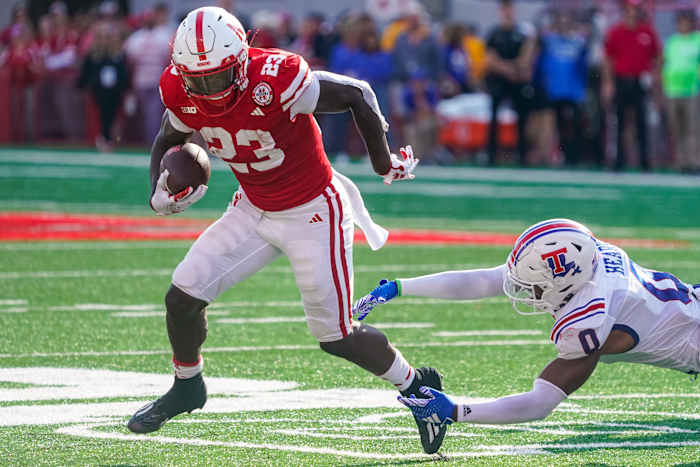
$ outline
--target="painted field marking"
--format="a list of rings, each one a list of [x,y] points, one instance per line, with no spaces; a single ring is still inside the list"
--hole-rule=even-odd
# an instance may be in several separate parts
[[[129,311],[138,312],[155,311],[162,310],[163,305],[159,304],[143,304],[129,305],[109,304],[86,303],[82,304],[53,306],[46,308],[49,311]],[[216,302],[212,303],[207,306],[208,313],[212,310],[224,310],[230,308],[303,308],[303,304],[299,301],[234,301],[232,302]],[[482,303],[500,303],[509,301],[504,297],[496,297],[473,301],[444,300],[440,299],[402,298],[386,304],[382,306],[407,306],[430,305],[459,304]]]
[[[406,195],[421,195],[433,197],[455,197],[501,199],[543,199],[543,193],[541,187],[531,186],[505,186],[498,184],[481,183],[477,184],[453,183],[432,183],[428,181],[422,181],[401,186],[397,185],[396,189],[388,189],[380,184],[372,182],[357,182],[358,189],[365,194],[380,194],[389,196]],[[598,200],[615,201],[623,198],[623,191],[616,188],[587,188],[583,190],[579,187],[551,186],[546,190],[553,198],[579,200]]]
[[[404,322],[382,323],[383,322],[376,323],[372,322],[371,325],[378,328],[383,329],[420,329],[431,328],[435,326],[435,323],[427,322]]]
[[[642,186],[673,187],[694,189],[698,188],[698,180],[692,176],[671,174],[624,174],[595,171],[575,171],[548,169],[540,170],[468,167],[470,168],[425,166],[421,168],[421,177],[430,178],[437,180],[471,180],[501,182],[546,183],[570,185],[579,185]],[[340,171],[347,176],[366,176],[370,177],[374,175],[368,165],[356,165],[350,164],[342,167]]]
[[[301,316],[299,317],[271,317],[249,318],[224,318],[215,320],[217,323],[226,324],[262,324],[285,323],[306,323],[306,316]],[[435,323],[397,322],[392,323],[372,323],[372,326],[385,329],[418,329],[434,327]],[[210,315],[212,312],[208,312]]]
[[[23,241],[68,240],[77,241],[114,240],[118,241],[133,240],[180,240],[193,239],[199,236],[209,223],[207,219],[173,218],[156,218],[152,216],[127,216],[87,214],[80,215],[39,212],[6,211],[0,213],[0,217],[6,228],[0,231],[0,241]],[[392,229],[389,241],[390,245],[460,245],[502,247],[511,246],[515,240],[516,234],[507,234],[490,231],[403,229]],[[689,246],[688,241],[672,241],[652,239],[635,239],[617,238],[609,241],[621,247],[660,248],[680,248]],[[359,230],[354,237],[356,242],[366,242],[365,236]],[[505,191],[500,187],[499,192]]]
[[[431,334],[436,337],[457,337],[480,336],[507,336],[530,335],[540,335],[544,333],[539,330],[472,330],[468,331],[442,331]]]
[[[25,299],[2,299],[4,300],[0,300],[0,305],[27,305],[28,301]]]
[[[366,425],[360,426],[326,427],[310,427],[291,429],[273,429],[272,432],[293,436],[299,435],[318,438],[341,439],[366,440],[373,439],[383,439],[387,440],[396,439],[419,439],[418,435],[407,436],[399,435],[391,435],[379,436],[375,435],[361,436],[348,435],[347,432],[358,431],[366,432],[379,431],[383,433],[415,433],[416,429],[412,427],[391,427]],[[485,435],[452,430],[449,436],[454,437],[469,438],[482,437]],[[405,417],[408,413],[401,414]]]
[[[166,316],[166,311],[123,311],[121,312],[114,312],[109,315],[117,318],[143,318],[158,317],[162,317]],[[226,316],[230,314],[229,312],[225,311],[211,310],[207,310],[207,316]]]
[[[174,268],[154,268],[152,269],[105,269],[83,270],[27,271],[10,271],[0,272],[0,280],[48,279],[60,279],[118,277],[168,276],[172,275]],[[449,270],[462,270],[489,267],[494,267],[493,263],[478,262],[477,263],[443,264],[411,264],[371,265],[355,265],[353,270],[357,273],[409,272],[415,275],[419,272],[437,272]],[[684,269],[692,269],[697,267],[697,262],[669,260],[671,261],[649,261],[645,266],[663,270]],[[260,274],[270,273],[285,274],[293,272],[290,266],[270,266],[262,270]],[[411,299],[402,297],[400,301],[406,303]]]
[[[113,177],[109,171],[89,168],[79,168],[30,166],[28,167],[16,166],[12,167],[4,166],[0,168],[0,178],[39,178],[62,179],[108,179]]]
[[[344,433],[335,433],[319,432],[313,429],[307,428],[303,428],[299,429],[276,429],[270,430],[270,432],[290,436],[295,436],[325,439],[341,439],[357,441],[376,440],[389,440],[412,439],[419,439],[419,435],[355,435]]]
[[[306,318],[303,315],[299,317],[272,317],[250,318],[223,318],[215,320],[217,323],[226,324],[259,324],[282,323],[301,323],[306,322]]]
[[[588,400],[611,399],[651,399],[674,398],[700,398],[700,394],[688,393],[683,394],[671,393],[645,394],[639,393],[633,393],[629,394],[618,394],[596,395],[579,395],[575,394],[568,396],[568,400]]]
[[[573,420],[571,421],[558,421],[554,422],[540,421],[530,422],[525,425],[532,426],[582,426],[591,425],[603,427],[618,428],[640,428],[651,432],[674,433],[700,433],[698,430],[691,430],[668,426],[622,422],[609,422],[591,421]],[[504,427],[506,425],[494,425],[500,428]],[[604,431],[603,434],[611,432],[608,431]],[[630,396],[629,393],[623,396]]]
[[[154,276],[171,275],[174,269],[155,268],[151,269],[121,269],[105,270],[101,269],[89,270],[30,271],[0,272],[0,279],[9,280],[9,279],[64,278],[109,277],[122,277],[130,275],[139,276]],[[458,265],[442,264],[397,264],[372,266],[366,265],[354,265],[354,271],[358,273],[389,272],[422,271],[439,271],[454,268],[468,269],[493,266],[492,264],[480,263],[463,263]],[[293,273],[291,266],[270,266],[262,270],[262,272],[275,273]]]
[[[58,400],[56,404],[0,406],[0,426],[77,424],[57,428],[56,433],[95,439],[113,439],[142,442],[147,441],[182,445],[219,446],[253,449],[263,449],[336,455],[360,458],[386,456],[392,460],[409,457],[432,458],[421,453],[369,452],[365,449],[338,449],[331,447],[310,446],[302,441],[297,444],[260,443],[122,434],[124,419],[140,405],[142,401],[103,402],[85,403],[86,390],[92,391],[86,397],[99,399],[111,394],[119,396],[132,395],[147,395],[161,390],[172,375],[102,370],[33,367],[0,369],[0,380],[35,384],[34,388],[2,389],[2,400]],[[376,413],[327,425],[323,420],[305,417],[278,417],[301,425],[301,429],[287,430],[283,434],[297,438],[312,437],[333,439],[337,436],[354,439],[346,433],[361,432],[361,436],[373,432],[383,432],[376,439],[404,439],[413,428],[379,426],[382,421],[399,416],[409,418],[407,410],[395,411],[395,391],[351,388],[318,390],[303,390],[294,382],[247,380],[231,378],[208,378],[213,393],[234,396],[212,398],[207,406],[209,413],[267,412],[272,415],[269,424],[284,410],[347,408],[393,408],[390,413]],[[569,421],[533,422],[526,425],[525,430],[539,433],[584,436],[592,434],[611,435],[667,434],[684,436],[678,441],[619,440],[584,443],[560,443],[556,440],[526,444],[500,445],[483,440],[484,444],[473,446],[466,452],[445,453],[447,458],[476,457],[497,455],[544,455],[563,450],[577,451],[601,449],[669,448],[700,445],[700,440],[689,439],[688,434],[697,435],[700,431],[647,423],[585,421],[579,418]],[[570,405],[567,411],[579,414],[599,412],[689,419],[698,414],[645,411],[591,411]],[[183,423],[216,424],[226,423],[226,419],[199,418],[195,416]],[[474,438],[468,426],[453,427],[452,436]],[[508,425],[486,425],[478,427],[493,430],[513,430],[519,427]],[[249,419],[232,419],[230,423],[252,423],[266,420],[256,416]],[[561,430],[562,426],[593,426],[594,430]],[[50,388],[43,384],[48,380],[60,380],[63,386]],[[458,398],[459,402],[474,403],[493,399]],[[281,432],[273,426],[266,429],[270,432]],[[76,403],[65,403],[64,398],[74,399]],[[308,424],[322,424],[322,427],[309,427]],[[119,424],[119,432],[108,431],[113,429]],[[477,433],[482,439],[488,435]]]
[[[98,431],[94,429],[107,424],[102,424],[92,424],[76,425],[60,428],[55,432],[63,434],[94,439],[111,439],[144,442],[156,442],[183,445],[208,446],[216,446],[253,449],[262,449],[342,456],[364,459],[387,460],[395,459],[399,456],[408,459],[416,458],[421,459],[435,459],[440,457],[419,453],[410,453],[406,454],[400,453],[384,454],[297,445],[291,445],[271,443],[255,443],[205,440],[199,439],[135,435]],[[487,448],[486,452],[473,452],[451,453],[449,457],[473,457],[511,455],[513,451],[507,450],[500,451],[492,448]],[[518,454],[546,454],[546,451],[533,449],[531,450],[518,450]]]
[[[652,186],[696,189],[699,185],[696,176],[673,174],[637,174],[627,173],[621,174],[596,171],[577,171],[546,169],[528,169],[440,167],[421,167],[421,176],[426,179],[445,180],[471,180],[497,182],[507,182],[540,183],[571,185]],[[148,159],[142,156],[125,153],[111,154],[102,154],[94,152],[74,153],[48,150],[2,149],[0,153],[0,163],[13,164],[30,164],[42,166],[49,164],[60,166],[148,168]],[[339,170],[347,176],[376,177],[368,164],[345,164]],[[227,165],[212,157],[212,170],[230,172]]]
[[[171,275],[174,269],[170,268],[168,269],[143,269],[121,270],[75,270],[53,271],[36,271],[14,272],[0,272],[0,280],[25,279],[43,279],[47,278],[54,279],[77,278],[85,278],[94,277],[98,278],[109,277],[129,277],[156,276]]]
[[[124,356],[167,355],[173,354],[171,349],[159,349],[157,350],[97,351],[67,352],[39,352],[12,354],[0,354],[0,359],[27,358],[81,357]],[[544,346],[551,345],[550,340],[478,340],[476,341],[436,342],[409,342],[405,343],[397,342],[392,343],[397,347],[404,348],[452,347],[497,346]],[[318,345],[277,345],[275,346],[250,346],[228,347],[211,347],[203,349],[203,353],[226,353],[272,351],[295,351],[318,350]]]
[[[647,416],[651,413],[647,411],[630,411],[622,410],[600,409],[569,408],[568,408],[557,408],[557,411],[568,412],[573,412],[585,414],[621,415],[626,415]],[[671,412],[653,412],[653,415],[658,416],[678,417],[678,415]],[[698,420],[700,420],[700,414],[682,414],[683,418],[688,418]],[[680,398],[685,396],[679,395]]]
[[[543,426],[534,426],[527,424],[520,425],[516,424],[510,425],[502,425],[480,424],[479,427],[492,429],[539,433],[564,436],[581,435],[604,435],[617,434],[621,435],[634,434],[684,433],[697,434],[697,430],[685,430],[677,428],[664,426],[660,427],[653,425],[646,425],[631,423],[618,423],[584,422],[579,425],[592,425],[610,429],[604,430],[588,430],[583,431],[559,428],[559,426],[563,426],[569,424],[566,422],[550,422]],[[552,426],[552,428],[547,428],[547,426]]]
[[[2,308],[0,309],[0,313],[21,313],[28,312],[30,308],[24,307],[12,307],[8,308]]]
[[[66,250],[70,251],[77,250],[120,250],[143,249],[173,249],[188,248],[192,245],[192,241],[177,241],[173,240],[168,242],[142,241],[120,242],[105,241],[97,242],[41,242],[19,243],[13,242],[0,244],[0,251],[62,251]]]

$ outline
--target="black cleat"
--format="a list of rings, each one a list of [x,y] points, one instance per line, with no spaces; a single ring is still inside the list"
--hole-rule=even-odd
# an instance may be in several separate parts
[[[446,433],[448,425],[439,426],[436,424],[425,422],[414,416],[419,431],[422,447],[427,454],[431,454],[435,453],[440,449]],[[400,392],[404,396],[409,396],[413,395],[417,398],[426,398],[418,389],[422,386],[427,386],[442,391],[442,376],[435,368],[427,367],[415,369],[415,378],[410,387],[406,390]]]
[[[167,393],[155,401],[149,403],[141,408],[132,416],[127,425],[130,431],[137,433],[149,433],[160,429],[165,422],[182,413],[202,408],[207,400],[206,386],[200,372],[195,376],[186,380],[175,378],[174,384]]]

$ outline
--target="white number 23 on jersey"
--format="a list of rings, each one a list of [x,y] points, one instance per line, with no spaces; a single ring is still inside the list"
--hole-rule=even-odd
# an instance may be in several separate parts
[[[275,142],[270,132],[265,130],[250,130],[242,129],[236,132],[236,141],[234,145],[232,134],[222,127],[202,127],[200,132],[207,142],[209,151],[226,162],[236,171],[240,173],[249,173],[249,168],[259,171],[264,171],[272,169],[281,165],[285,157],[283,150],[275,147]],[[239,146],[249,146],[256,141],[261,147],[252,151],[260,161],[247,163],[236,162],[235,158],[237,153],[235,144]]]

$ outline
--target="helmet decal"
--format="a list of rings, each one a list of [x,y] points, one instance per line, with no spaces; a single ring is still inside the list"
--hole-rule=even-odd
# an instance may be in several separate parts
[[[199,54],[199,61],[207,61],[204,44],[203,29],[203,23],[204,11],[198,11],[196,18],[196,38],[197,54]]]
[[[572,276],[582,271],[573,260],[567,263],[565,255],[568,249],[564,247],[541,255],[541,258],[546,261],[549,267],[552,271],[553,277],[564,277],[573,269]]]

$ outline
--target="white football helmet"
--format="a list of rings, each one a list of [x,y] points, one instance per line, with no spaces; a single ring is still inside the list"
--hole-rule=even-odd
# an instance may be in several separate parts
[[[591,280],[597,267],[598,257],[595,238],[588,228],[579,223],[566,219],[551,219],[536,224],[526,230],[518,237],[507,261],[507,269],[503,287],[504,292],[510,299],[516,312],[523,314],[555,313],[562,307],[587,283]]]
[[[196,107],[204,114],[210,116],[224,115],[236,102],[248,84],[247,72],[249,47],[245,30],[237,18],[222,8],[216,7],[203,7],[191,11],[180,24],[173,41],[172,54],[172,62],[182,79],[185,90]]]

